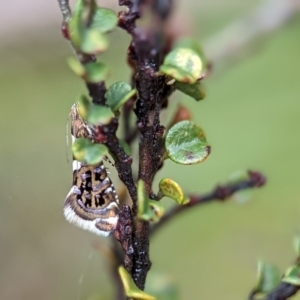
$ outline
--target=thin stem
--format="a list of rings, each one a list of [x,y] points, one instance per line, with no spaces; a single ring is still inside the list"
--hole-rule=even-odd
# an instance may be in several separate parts
[[[163,78],[156,75],[163,57],[162,30],[163,23],[168,15],[171,8],[172,1],[164,1],[164,5],[161,5],[157,2],[141,0],[119,0],[119,5],[127,5],[128,11],[119,14],[119,27],[123,28],[132,36],[132,40],[128,50],[128,57],[132,65],[134,74],[133,77],[134,85],[138,92],[138,98],[136,104],[135,112],[137,119],[137,126],[140,132],[139,155],[139,167],[138,178],[144,182],[146,191],[148,195],[152,195],[152,185],[153,179],[161,163],[161,159],[158,154],[159,152],[160,139],[165,128],[160,125],[159,113],[160,113],[165,83]],[[133,234],[133,243],[134,247],[133,260],[132,277],[136,284],[140,289],[144,289],[145,282],[147,274],[151,266],[149,255],[149,223],[135,218]],[[152,13],[153,22],[142,28],[137,28],[135,22],[141,16],[142,10],[150,9]],[[133,199],[132,213],[134,218],[136,216],[138,204],[137,199]]]
[[[59,6],[63,17],[63,21],[66,22],[68,22],[70,18],[72,13],[69,5],[69,1],[67,0],[58,0]]]
[[[260,187],[264,185],[266,180],[262,174],[258,172],[248,171],[249,179],[239,181],[239,182],[233,184],[229,184],[221,186],[218,186],[210,192],[206,194],[202,195],[193,195],[189,196],[190,200],[188,204],[180,206],[176,206],[172,208],[166,213],[162,217],[159,222],[153,225],[150,230],[151,236],[159,229],[164,225],[170,221],[174,219],[174,217],[184,212],[193,207],[207,203],[215,201],[224,201],[229,198],[235,193],[242,190],[256,187]]]
[[[132,162],[132,158],[126,154],[117,137],[116,132],[118,128],[118,119],[114,118],[110,124],[99,127],[99,131],[102,131],[106,138],[105,143],[114,157],[115,161],[115,166],[118,172],[119,177],[124,184],[127,188],[133,202],[137,202],[137,195],[136,186],[133,178],[131,166]]]

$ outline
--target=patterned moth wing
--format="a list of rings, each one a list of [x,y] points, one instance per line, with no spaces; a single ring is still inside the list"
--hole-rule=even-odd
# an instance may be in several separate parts
[[[96,165],[88,165],[73,159],[73,185],[69,193],[66,198],[64,205],[64,214],[66,219],[77,226],[102,236],[109,236],[114,230],[118,220],[118,206],[119,202],[117,194],[113,185],[102,162]],[[78,112],[78,104],[73,104],[70,114],[71,118],[71,133],[73,143],[78,138],[87,138],[94,141],[95,127],[82,119]]]

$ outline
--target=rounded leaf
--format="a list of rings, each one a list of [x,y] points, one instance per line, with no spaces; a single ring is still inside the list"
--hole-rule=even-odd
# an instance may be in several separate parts
[[[193,84],[189,84],[177,81],[174,83],[174,87],[178,90],[191,97],[197,101],[204,99],[206,94],[205,93],[203,87],[203,85],[198,82],[197,82]]]
[[[202,62],[198,54],[194,50],[187,48],[176,48],[169,53],[168,53],[164,60],[163,64],[160,68],[160,71],[164,73],[181,82],[192,84],[196,82],[200,78],[203,71],[203,67]]]
[[[283,279],[281,280],[284,282],[291,284],[291,285],[300,286],[300,266],[295,265],[289,268],[288,269],[284,275]]]
[[[88,82],[91,83],[96,83],[107,80],[108,74],[108,67],[104,64],[100,62],[91,62],[84,65],[85,70],[85,72],[86,70],[84,79]]]
[[[67,60],[67,62],[72,71],[78,76],[83,77],[85,76],[85,69],[83,65],[74,57],[69,57]]]
[[[131,89],[131,86],[125,82],[119,81],[120,82],[116,82],[109,87],[105,95],[107,101],[107,105],[114,111],[116,111],[137,92],[136,91],[135,89]]]
[[[108,76],[108,69],[106,65],[100,62],[91,62],[84,65],[81,64],[76,58],[72,57],[70,57],[67,61],[69,66],[76,75],[81,77],[82,78],[87,82],[92,83],[97,83],[103,81],[105,81]]]
[[[108,41],[105,35],[102,34],[99,30],[87,28],[82,30],[82,37],[81,42],[79,46],[79,48],[83,53],[90,54],[98,54],[104,52],[108,47]]]
[[[159,183],[159,190],[162,195],[170,198],[174,200],[179,204],[181,205],[186,204],[189,202],[189,198],[186,198],[181,188],[176,182],[171,179],[167,178],[163,178]]]
[[[100,125],[109,124],[114,117],[115,116],[114,114],[109,107],[102,105],[97,105],[91,104],[89,108],[87,119],[87,121],[95,125]]]
[[[206,159],[210,152],[210,147],[207,142],[204,132],[202,128],[187,120],[178,123],[171,127],[167,134],[165,142],[168,157],[176,163],[181,164],[187,165],[200,163]]]
[[[104,158],[108,153],[108,149],[105,145],[101,144],[95,144],[89,140],[84,138],[78,138],[73,142],[72,147],[73,156],[78,160],[84,163],[91,165],[97,164],[103,160]]]
[[[282,275],[278,267],[272,264],[262,262],[258,262],[258,283],[256,289],[259,292],[266,294],[270,292],[280,283]]]
[[[120,266],[118,270],[119,272],[120,277],[123,284],[124,289],[126,296],[132,299],[139,300],[156,300],[156,298],[139,289],[135,284],[130,275],[127,271],[123,266]]]
[[[101,8],[97,7],[94,12],[94,14],[91,21],[90,28],[93,28],[98,30],[104,33],[111,31],[116,27],[118,20],[116,13],[113,10],[105,8]]]
[[[196,39],[189,37],[184,37],[186,38],[178,39],[173,47],[174,48],[189,48],[193,50],[197,53],[204,64],[205,64],[207,59],[206,58],[203,50],[199,44]]]

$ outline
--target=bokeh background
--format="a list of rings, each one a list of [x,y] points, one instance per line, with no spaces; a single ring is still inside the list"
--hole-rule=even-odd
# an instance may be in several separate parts
[[[233,200],[225,204],[215,203],[194,209],[176,219],[155,236],[151,244],[152,271],[170,275],[180,291],[180,299],[209,299],[236,300],[245,299],[255,282],[257,260],[261,259],[276,264],[284,270],[294,259],[292,240],[300,226],[300,100],[300,19],[298,14],[277,31],[259,38],[249,49],[247,57],[243,54],[238,61],[230,61],[206,80],[207,98],[199,104],[179,92],[172,98],[171,111],[180,101],[192,110],[195,121],[204,128],[213,151],[204,164],[184,167],[168,161],[163,171],[158,174],[157,179],[168,176],[180,183],[187,192],[206,192],[219,183],[225,182],[231,174],[239,170],[253,169],[262,171],[268,177],[268,184],[253,193],[251,201],[242,204]],[[0,214],[0,299],[10,300],[97,299],[97,295],[111,299],[112,283],[105,267],[104,259],[91,245],[98,238],[69,224],[63,219],[62,206],[71,184],[71,167],[66,158],[66,121],[70,108],[78,95],[85,92],[84,84],[67,68],[66,59],[72,52],[60,33],[61,16],[56,1],[16,1],[0,3],[1,17],[0,22],[0,86],[1,98],[0,189],[1,193]],[[186,15],[187,22],[177,23],[178,27],[193,27],[193,34],[202,42],[215,35],[233,21],[247,14],[262,2],[231,0],[195,1],[189,0],[176,4],[180,15]],[[111,38],[111,48],[103,57],[111,69],[110,83],[119,80],[128,81],[129,72],[124,61],[129,35],[117,29]],[[171,201],[165,200],[166,205],[171,205]],[[100,243],[108,242],[101,238]]]

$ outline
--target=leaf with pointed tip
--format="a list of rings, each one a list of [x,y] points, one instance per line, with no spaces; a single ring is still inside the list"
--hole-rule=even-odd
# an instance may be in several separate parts
[[[204,132],[200,127],[190,121],[186,120],[178,123],[171,127],[167,134],[165,142],[168,157],[175,162],[179,164],[187,165],[196,164],[204,161],[208,156],[210,152],[210,147],[207,142]]]
[[[161,195],[164,196],[168,197],[176,201],[178,204],[183,205],[188,203],[189,202],[189,198],[185,197],[183,192],[181,188],[176,182],[171,179],[167,178],[163,178],[159,183],[159,190]]]
[[[131,86],[125,82],[119,81],[120,82],[116,82],[109,87],[105,95],[107,101],[107,105],[114,111],[118,111],[121,106],[125,103],[136,93],[136,89],[131,89]]]
[[[126,296],[132,299],[137,300],[156,300],[156,298],[139,289],[135,284],[130,275],[127,271],[123,266],[120,266],[118,270],[119,272],[119,274],[123,284]]]
[[[170,76],[176,80],[182,82],[186,83],[191,84],[195,83],[201,76],[203,72],[203,67],[202,62],[198,54],[194,50],[187,48],[175,48],[169,53],[167,55],[164,60],[163,65],[161,65],[160,70],[163,73]]]
[[[104,158],[108,153],[108,149],[105,145],[101,144],[95,144],[89,140],[84,138],[78,138],[73,142],[72,147],[72,151],[75,158],[80,161],[87,164],[92,165],[96,164],[102,161]]]

